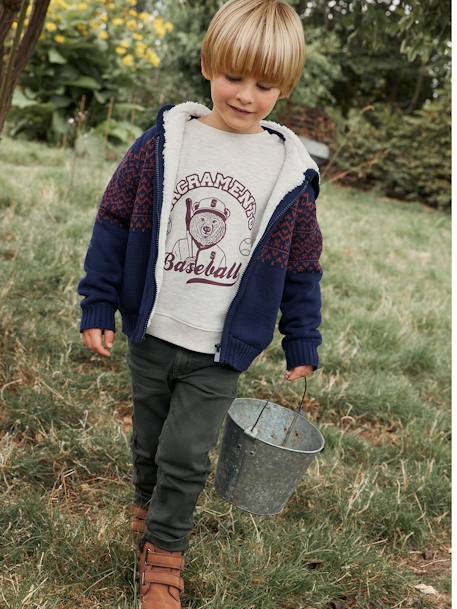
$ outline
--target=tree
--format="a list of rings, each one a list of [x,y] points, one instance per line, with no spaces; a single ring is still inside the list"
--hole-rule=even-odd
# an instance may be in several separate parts
[[[50,0],[32,0],[30,19],[27,26],[25,26],[27,10],[30,4],[29,0],[0,0],[0,134],[3,128],[7,112],[10,108],[14,90],[32,54],[41,34],[49,5]],[[5,43],[10,34],[12,34],[12,41],[5,63]],[[14,33],[13,31],[13,23],[17,23]]]
[[[339,64],[345,77],[338,82],[332,91],[344,116],[353,106],[362,107],[374,102],[387,102],[411,114],[428,99],[433,99],[450,75],[450,27],[451,23],[450,2],[439,0],[362,0],[358,2],[346,0],[289,0],[301,16],[307,29],[320,32],[319,36],[324,41],[330,33],[338,37],[340,52],[332,56],[331,60]]]

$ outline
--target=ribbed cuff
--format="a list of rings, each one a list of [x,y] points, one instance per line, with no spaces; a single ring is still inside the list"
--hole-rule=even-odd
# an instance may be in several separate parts
[[[82,308],[82,317],[80,327],[80,332],[83,332],[84,330],[93,328],[104,329],[115,331],[115,313],[116,309],[111,305],[107,303],[99,303],[86,308]]]
[[[287,370],[300,366],[304,366],[309,365],[313,366],[313,371],[320,367],[320,363],[317,348],[320,343],[312,342],[303,339],[288,340],[283,340],[282,345],[286,358]]]

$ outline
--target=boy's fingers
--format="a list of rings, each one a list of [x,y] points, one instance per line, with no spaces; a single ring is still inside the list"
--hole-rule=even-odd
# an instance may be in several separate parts
[[[93,347],[96,352],[100,355],[105,356],[109,356],[111,355],[110,351],[106,348],[105,347],[102,342],[102,330],[98,330],[96,334],[93,337]]]
[[[93,350],[94,338],[97,332],[100,332],[100,330],[91,329],[83,331],[83,336],[84,342],[87,348],[92,351]]]
[[[102,329],[91,329],[84,332],[84,336],[86,344],[89,350],[97,353],[104,356],[110,356],[111,354],[109,350],[105,348],[102,344]]]
[[[98,345],[101,344],[101,330],[97,329],[91,329],[87,331],[87,345],[90,351],[97,351],[98,349]]]
[[[115,332],[111,330],[105,330],[104,332],[105,340],[105,344],[109,349],[113,346],[115,339]]]

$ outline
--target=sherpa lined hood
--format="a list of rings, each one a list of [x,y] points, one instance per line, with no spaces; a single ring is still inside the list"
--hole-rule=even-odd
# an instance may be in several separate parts
[[[318,174],[320,186],[320,177],[319,168],[300,139],[292,130],[285,126],[270,120],[261,120],[260,125],[281,137],[285,143],[286,151],[286,160],[275,191],[275,198],[279,201],[288,192],[303,182],[305,171],[312,169]],[[212,112],[209,108],[199,102],[187,101],[176,105],[170,104],[162,106],[157,115],[156,125],[160,133],[166,137],[164,152],[165,161],[169,162],[169,157],[179,158],[179,151],[183,136],[185,123],[192,116],[204,116]]]

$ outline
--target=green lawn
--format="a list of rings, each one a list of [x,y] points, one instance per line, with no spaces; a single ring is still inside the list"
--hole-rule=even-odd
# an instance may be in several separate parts
[[[275,517],[250,516],[219,498],[213,487],[218,451],[213,454],[213,470],[198,502],[184,577],[183,607],[195,609],[378,609],[450,607],[451,329],[451,216],[416,205],[329,184],[324,180],[318,202],[318,217],[324,237],[321,367],[308,382],[306,412],[326,437],[326,450],[313,462],[282,514]],[[80,297],[76,292],[99,200],[117,163],[104,163],[96,152],[76,159],[73,189],[70,185],[72,152],[3,138],[0,144],[0,322],[1,326],[0,393],[1,538],[0,606],[10,609],[134,608],[134,546],[130,538],[128,509],[132,496],[129,444],[131,402],[130,379],[125,359],[126,337],[119,331],[113,355],[108,361],[86,350],[79,335]],[[297,409],[304,389],[304,380],[284,385],[280,392],[274,392],[286,367],[277,330],[273,343],[240,378],[239,396],[267,398]],[[419,586],[432,586],[437,594],[426,594]]]

